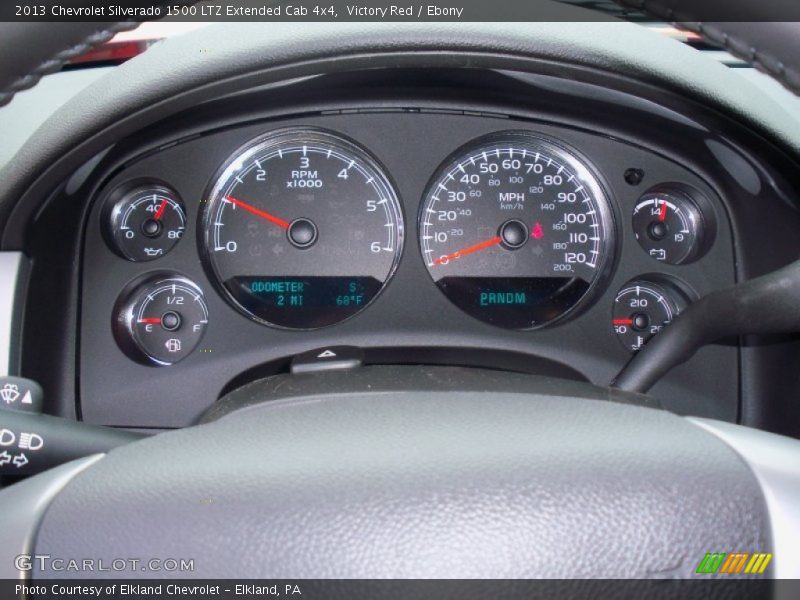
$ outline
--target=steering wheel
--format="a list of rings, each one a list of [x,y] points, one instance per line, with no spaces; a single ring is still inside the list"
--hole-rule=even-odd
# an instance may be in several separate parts
[[[640,397],[580,383],[531,378],[524,389],[502,374],[475,377],[466,370],[398,366],[388,380],[419,382],[333,395],[300,385],[292,395],[276,400],[269,380],[251,383],[223,399],[213,417],[194,427],[153,436],[109,452],[68,463],[0,492],[0,576],[14,578],[30,576],[14,558],[31,553],[67,559],[139,557],[192,558],[195,578],[561,578],[690,578],[707,552],[773,552],[772,575],[800,578],[800,442],[727,423],[678,416],[643,406]],[[14,202],[24,193],[41,192],[72,169],[59,158],[68,147],[85,160],[135,128],[222,92],[317,73],[365,67],[419,66],[482,67],[540,72],[607,73],[644,81],[694,97],[744,120],[798,152],[797,127],[773,111],[752,112],[762,99],[756,91],[741,90],[735,75],[692,50],[629,23],[585,23],[580,9],[568,8],[576,23],[486,24],[259,24],[219,25],[164,42],[123,65],[60,110],[28,143],[3,173],[0,218],[6,226],[17,217]],[[98,43],[126,25],[31,25],[0,28],[0,98],[5,100],[89,44]],[[732,51],[743,54],[797,91],[798,26],[762,23],[726,34],[725,24],[693,25],[704,35],[719,34]],[[85,573],[54,570],[34,564],[33,578],[84,577]],[[129,565],[102,575],[131,578],[148,575]],[[3,249],[13,248],[16,238],[5,232]]]

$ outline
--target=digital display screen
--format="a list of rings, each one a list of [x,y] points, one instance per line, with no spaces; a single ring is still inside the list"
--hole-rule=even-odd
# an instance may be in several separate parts
[[[480,306],[509,305],[526,305],[528,302],[528,294],[524,291],[506,291],[489,290],[480,292],[479,297],[479,302]]]
[[[485,277],[444,277],[436,283],[457,306],[474,317],[497,326],[518,329],[527,329],[553,320],[568,310],[580,298],[587,292],[590,284],[582,279],[574,277],[511,277],[507,278]]]
[[[298,328],[312,328],[325,326],[342,320],[357,312],[372,300],[381,289],[382,283],[372,277],[332,277],[320,276],[298,277],[276,277],[238,276],[227,281],[225,285],[236,299],[246,310],[259,318],[279,326]]]

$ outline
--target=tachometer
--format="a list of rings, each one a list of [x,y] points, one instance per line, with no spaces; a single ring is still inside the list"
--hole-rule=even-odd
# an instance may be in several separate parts
[[[476,141],[460,151],[440,168],[429,186],[420,214],[421,250],[431,277],[449,299],[467,313],[483,321],[506,328],[526,329],[537,328],[553,322],[572,312],[586,298],[605,272],[613,251],[613,229],[610,205],[602,186],[585,163],[559,143],[529,134],[512,132],[496,135]]]
[[[384,171],[366,151],[340,136],[316,129],[296,128],[274,132],[255,140],[236,152],[226,163],[209,194],[204,214],[203,243],[207,260],[223,292],[234,306],[258,322],[290,328],[308,329],[330,325],[352,316],[375,298],[394,271],[403,245],[403,223],[397,196]]]

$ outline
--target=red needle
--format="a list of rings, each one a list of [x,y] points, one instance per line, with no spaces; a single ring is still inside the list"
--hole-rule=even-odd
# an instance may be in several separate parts
[[[141,319],[137,322],[144,324],[160,324],[162,319],[158,318],[143,318],[145,319]]]
[[[432,265],[439,265],[444,264],[452,260],[458,259],[462,257],[491,247],[500,244],[502,239],[499,235],[492,238],[439,258],[433,261]]]
[[[633,325],[633,319],[616,319],[612,321],[613,326],[614,325]]]
[[[667,207],[668,209],[666,202],[664,202],[661,206],[659,214],[659,221],[664,222],[667,214]]]
[[[155,221],[159,221],[162,217],[165,211],[167,204],[167,200],[163,200],[157,211],[154,216]]]
[[[231,196],[224,197],[230,202],[235,205],[282,228],[287,230],[290,226],[290,223],[286,221],[239,200]]]

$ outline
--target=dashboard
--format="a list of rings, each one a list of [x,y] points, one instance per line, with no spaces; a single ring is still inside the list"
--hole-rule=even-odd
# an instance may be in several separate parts
[[[358,72],[309,78],[213,100],[132,135],[78,169],[40,212],[29,252],[45,258],[32,269],[31,286],[46,292],[26,310],[25,328],[62,332],[25,345],[23,363],[34,378],[70,390],[76,413],[86,422],[132,428],[172,428],[193,424],[226,392],[256,378],[288,371],[293,357],[310,352],[320,355],[346,345],[360,349],[365,364],[448,364],[527,372],[607,384],[633,354],[693,301],[748,274],[780,266],[796,247],[795,183],[782,153],[735,123],[668,95],[660,105],[625,91],[545,75],[441,69],[436,71]],[[670,411],[736,422],[754,408],[743,405],[743,389],[762,379],[771,351],[730,340],[707,347],[659,383],[652,393]],[[45,370],[66,352],[77,364],[77,380]],[[767,229],[787,248],[783,256],[767,255],[759,245]],[[68,345],[70,327],[80,343]],[[54,311],[54,293],[63,300]]]
[[[567,576],[695,577],[708,561],[708,548],[743,548],[760,556],[766,577],[793,576],[783,557],[797,557],[797,441],[800,436],[800,337],[795,300],[800,294],[800,173],[795,122],[726,67],[630,23],[563,22],[518,24],[220,24],[161,43],[113,70],[55,112],[3,169],[2,217],[0,361],[4,421],[0,444],[7,448],[0,480],[8,505],[5,547],[34,555],[114,557],[124,539],[134,555],[160,555],[167,530],[172,555],[197,557],[197,577],[314,576],[309,563],[346,577],[440,576],[487,576],[536,576],[556,563]],[[561,543],[568,556],[541,556],[538,539],[600,540],[608,565],[574,559],[573,543]],[[613,541],[640,534],[643,522],[671,552],[615,553]],[[528,532],[517,553],[493,551],[521,528]],[[438,535],[455,521],[476,530],[469,540]],[[313,553],[334,544],[347,550],[329,564]],[[31,25],[31,41],[52,39],[50,28]],[[33,57],[35,47],[22,34],[16,46]],[[40,565],[29,576],[47,579],[54,570]]]

